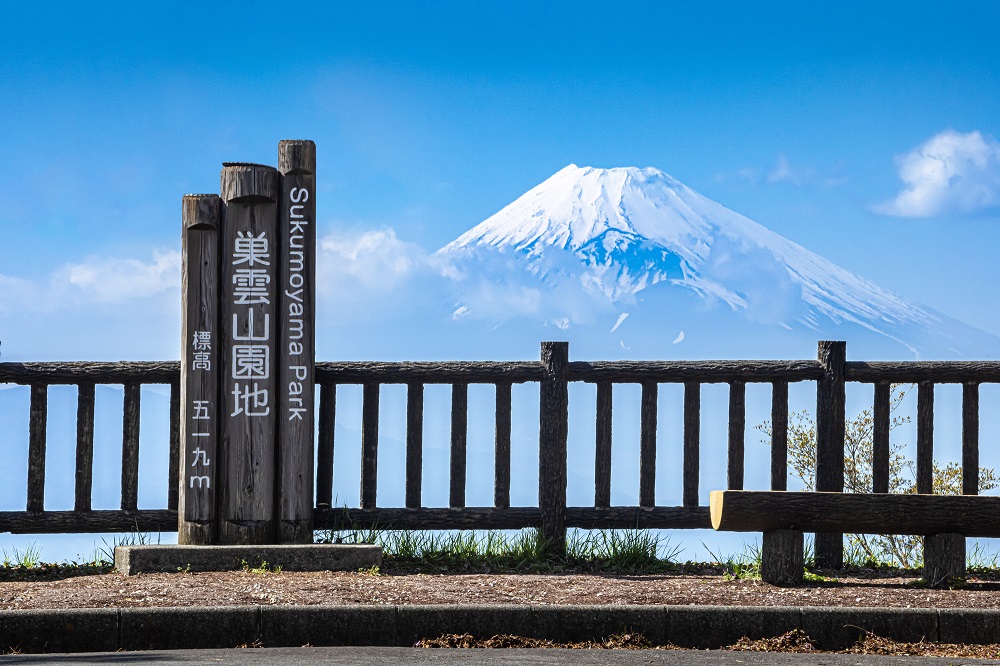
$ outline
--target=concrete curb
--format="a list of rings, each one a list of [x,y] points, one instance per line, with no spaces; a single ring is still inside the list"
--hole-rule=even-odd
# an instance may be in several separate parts
[[[824,649],[841,649],[853,643],[867,630],[884,637],[910,642],[922,639],[953,643],[1000,643],[1000,610],[801,607],[670,606],[654,605],[594,606],[482,605],[413,605],[379,606],[344,605],[340,606],[275,606],[197,607],[0,611],[0,654],[15,650],[25,653],[86,652],[124,650],[222,648],[260,643],[267,647],[314,646],[412,646],[418,639],[449,633],[470,633],[479,638],[508,633],[557,641],[599,640],[624,631],[639,631],[655,644],[669,643],[688,648],[721,648],[747,636],[752,639],[774,637],[796,628],[803,629]]]

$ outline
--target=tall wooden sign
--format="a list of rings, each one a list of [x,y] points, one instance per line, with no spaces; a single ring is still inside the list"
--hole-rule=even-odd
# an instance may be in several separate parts
[[[309,543],[313,542],[314,464],[315,265],[316,241],[315,218],[315,185],[316,151],[313,141],[280,141],[278,169],[283,176],[278,214],[279,260],[279,307],[278,430],[277,453],[278,477],[278,540],[282,543]]]
[[[280,194],[280,175],[273,167],[255,164],[225,163],[221,176],[221,196],[223,207],[221,243],[221,398],[222,402],[220,452],[225,465],[221,490],[220,542],[226,544],[265,544],[275,542],[275,425],[278,417],[277,372],[278,267],[277,204]]]
[[[218,292],[220,199],[218,195],[186,195],[182,203],[182,338],[181,364],[182,370],[180,416],[181,440],[178,505],[178,544],[213,544],[216,538],[216,507],[215,494],[218,487],[217,427],[219,418],[218,387],[219,364],[218,359],[219,340],[218,333],[219,296]]]
[[[221,178],[221,195],[187,195],[183,201],[183,322],[181,439],[178,538],[181,544],[240,544],[309,543],[313,542],[315,401],[315,185],[316,149],[313,141],[282,141],[279,145],[279,168],[245,163],[224,163]]]

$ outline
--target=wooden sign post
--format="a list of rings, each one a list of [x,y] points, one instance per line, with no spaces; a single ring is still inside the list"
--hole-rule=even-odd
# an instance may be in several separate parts
[[[222,405],[220,451],[225,467],[220,493],[220,542],[224,544],[265,544],[274,542],[275,474],[275,426],[278,415],[276,334],[278,293],[277,202],[280,195],[280,176],[274,168],[258,164],[225,163],[221,176],[221,196],[223,207],[221,245],[221,401]]]
[[[279,298],[278,438],[277,443],[278,489],[278,539],[280,543],[313,543],[314,459],[315,274],[316,246],[315,213],[315,184],[316,150],[313,141],[280,141],[279,146],[279,171],[283,175],[278,220],[280,293]]]
[[[221,195],[187,195],[183,202],[183,325],[180,484],[178,528],[180,544],[242,544],[309,543],[313,542],[315,406],[315,288],[316,274],[315,184],[316,150],[313,141],[282,141],[279,145],[279,170],[259,164],[225,163],[221,175]]]
[[[218,292],[219,246],[218,239],[221,205],[219,195],[186,195],[182,204],[182,309],[181,394],[180,413],[181,443],[178,506],[178,543],[195,545],[216,543],[216,506],[215,495],[218,485],[217,441],[219,413],[218,379],[219,373],[218,353],[219,339],[218,332],[219,296]]]

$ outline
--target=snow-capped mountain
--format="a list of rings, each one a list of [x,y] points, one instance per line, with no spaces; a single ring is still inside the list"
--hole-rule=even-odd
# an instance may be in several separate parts
[[[453,318],[480,317],[499,322],[516,315],[536,316],[562,329],[610,322],[608,332],[623,336],[621,344],[627,348],[628,325],[635,334],[638,319],[661,328],[665,321],[676,343],[684,339],[686,329],[711,319],[713,328],[741,321],[766,329],[807,332],[814,338],[876,337],[901,347],[896,355],[923,358],[992,357],[1000,347],[999,339],[882,288],[692,190],[674,178],[654,168],[601,169],[569,165],[436,253],[458,290]]]

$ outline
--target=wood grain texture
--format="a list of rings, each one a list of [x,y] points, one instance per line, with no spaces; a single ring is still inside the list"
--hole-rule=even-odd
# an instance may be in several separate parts
[[[890,383],[882,381],[875,384],[873,404],[873,448],[872,493],[888,493],[890,482],[890,445],[889,441],[891,416],[890,395]]]
[[[809,360],[795,361],[737,361],[719,360],[715,361],[621,361],[573,362],[569,364],[568,377],[570,381],[629,383],[653,382],[658,383],[682,383],[688,381],[697,381],[701,383],[723,383],[735,381],[754,382],[770,382],[778,379],[792,382],[821,379],[824,370],[818,362]]]
[[[130,382],[124,385],[121,487],[121,511],[136,511],[138,494],[139,452],[140,417],[140,384],[136,382]]]
[[[350,508],[316,509],[315,522],[317,529],[381,528],[386,529],[515,529],[541,527],[543,514],[538,507],[518,507],[503,509],[491,507],[466,507],[462,508],[379,508],[370,510]],[[711,525],[708,507],[655,507],[651,508],[625,507],[598,508],[592,507],[567,507],[566,512],[566,526],[587,529],[709,529]]]
[[[319,425],[316,479],[316,499],[317,507],[328,507],[332,506],[335,446],[336,384],[329,382],[323,382],[320,386]]]
[[[372,381],[384,384],[405,384],[416,382],[427,384],[450,384],[461,382],[469,384],[510,382],[515,383],[542,381],[543,371],[539,362],[485,362],[463,361],[433,362],[325,362],[316,363],[316,373],[319,380],[343,384],[361,384]]]
[[[541,366],[544,370],[544,378],[540,385],[539,446],[539,507],[541,511],[541,535],[550,554],[561,555],[565,552],[566,538],[567,443],[568,431],[568,386],[566,377],[568,362],[568,342],[542,342],[541,347]]]
[[[183,464],[181,454],[180,433],[181,429],[180,422],[180,413],[181,395],[180,382],[171,382],[169,392],[169,406],[168,475],[167,508],[171,510],[178,510],[179,498],[180,470]]]
[[[844,366],[846,355],[846,346],[844,342],[820,341],[818,352],[819,359],[824,367],[824,376],[817,383],[817,407],[816,411],[817,449],[817,467],[816,490],[821,491],[837,492],[843,490],[844,476],[845,391]]]
[[[916,472],[917,492],[923,494],[933,493],[933,442],[934,412],[934,384],[928,381],[923,381],[918,384],[917,425],[917,462]]]
[[[95,413],[95,388],[94,384],[88,382],[78,385],[75,490],[74,511],[90,511],[92,507],[94,427]]]
[[[962,443],[963,495],[978,495],[979,489],[979,385],[975,383],[965,383],[963,387],[963,393],[962,412],[963,416],[962,435]]]
[[[223,466],[218,494],[220,509],[219,542],[225,544],[272,544],[276,537],[275,515],[277,388],[277,310],[278,266],[277,201],[280,195],[280,177],[277,170],[267,166],[227,162],[221,173],[222,229],[220,236],[221,273],[220,362],[220,393],[223,400],[218,456]],[[236,359],[238,349],[247,352],[251,347],[262,363],[258,367],[242,354]],[[246,251],[250,236],[265,247],[251,254]],[[255,271],[252,286],[247,285],[248,275],[243,271]]]
[[[775,529],[796,529],[806,532],[819,532],[879,534],[913,534],[918,535],[954,533],[972,537],[1000,537],[1000,523],[995,519],[1000,513],[1000,496],[891,494],[749,491],[713,491],[711,502],[712,526],[719,531],[762,532]]]
[[[100,362],[74,361],[72,362],[54,362],[0,363],[0,383],[8,383],[24,385],[38,384],[55,385],[66,385],[90,382],[101,384],[123,384],[129,381],[138,381],[144,384],[167,384],[178,379],[179,373],[179,361]]]
[[[863,382],[918,383],[922,381],[931,381],[935,383],[1000,383],[1000,362],[996,361],[890,361],[868,362],[852,361],[845,364],[845,376],[848,381]]]
[[[729,388],[728,454],[727,469],[727,488],[733,490],[742,490],[744,485],[745,449],[745,401],[746,387],[744,382],[731,382]]]
[[[29,438],[28,461],[27,490],[27,511],[32,512],[39,512],[44,510],[44,492],[46,465],[47,386],[44,384],[32,384],[30,391],[29,418]]]
[[[536,506],[499,509],[491,507],[472,507],[459,509],[437,508],[315,509],[314,522],[317,529],[383,528],[406,529],[514,529],[540,527],[541,511]],[[162,510],[62,512],[0,512],[0,532],[23,533],[78,533],[131,532],[135,530],[171,532],[177,525],[177,511]],[[597,508],[589,507],[569,507],[566,511],[566,526],[588,529],[709,529],[711,525],[708,507],[660,507],[650,508],[626,507]]]
[[[818,346],[818,360],[823,369],[823,375],[817,382],[817,403],[816,420],[817,442],[816,491],[842,492],[844,487],[845,384],[846,343],[841,341],[819,341]],[[840,533],[816,534],[815,547],[817,565],[824,568],[842,569],[843,559],[843,537]]]
[[[452,384],[451,411],[450,447],[449,500],[449,507],[461,508],[465,506],[466,492],[468,395],[468,385],[464,383]]]
[[[658,385],[654,382],[646,382],[641,385],[640,410],[639,503],[639,507],[651,507],[655,505],[656,442],[656,437],[658,414]]]
[[[505,509],[510,507],[511,425],[511,410],[512,384],[508,382],[496,383],[494,474],[494,505],[498,508]]]
[[[760,575],[763,582],[773,585],[784,586],[795,585],[802,582],[804,567],[804,533],[799,530],[786,530],[782,529],[762,532]]]
[[[218,541],[217,502],[223,467],[219,454],[220,404],[221,341],[220,334],[220,236],[222,204],[219,195],[187,195],[182,200],[182,311],[181,360],[179,376],[171,382],[171,401],[177,399],[178,473],[172,477],[175,506],[167,505],[178,510],[178,543],[185,545],[210,545]]]
[[[962,534],[948,533],[938,534],[926,535],[923,540],[923,578],[927,586],[933,588],[949,588],[957,581],[966,579],[966,539]]]
[[[602,381],[597,384],[596,409],[595,486],[595,507],[609,507],[611,494],[612,437],[613,399],[613,385],[609,382]]]
[[[237,162],[224,162],[220,177],[220,196],[226,202],[241,202],[254,203],[263,201],[268,202],[275,202],[280,197],[280,181],[279,172],[273,167],[261,164]]]
[[[787,446],[788,424],[788,382],[783,380],[777,380],[772,383],[771,428],[771,453],[770,484],[771,490],[783,491],[787,489]]]
[[[700,383],[692,381],[684,383],[683,484],[683,505],[691,507],[699,505],[700,447]]]
[[[279,144],[278,163],[278,171],[284,175],[295,174],[305,174],[316,175],[316,144],[310,140],[281,140]]]
[[[420,508],[422,495],[423,447],[423,432],[424,388],[423,384],[417,383],[412,383],[407,386],[407,397],[406,456],[405,505],[409,508]]]
[[[650,380],[660,383],[680,383],[694,379],[702,383],[798,381],[818,380],[822,375],[822,367],[815,361],[626,361],[588,362],[576,361],[569,364],[569,381],[635,383]],[[376,379],[380,383],[408,383],[412,381],[435,384],[449,384],[459,380],[468,383],[493,383],[504,381],[519,383],[540,381],[543,371],[537,362],[486,362],[464,361],[430,362],[341,362],[321,361],[317,363],[317,380],[359,384]],[[0,382],[27,385],[37,381],[52,384],[75,384],[83,380],[119,385],[134,378],[145,384],[167,384],[178,375],[178,361],[98,362],[56,362],[0,363]],[[849,361],[845,366],[846,381],[873,383],[879,381],[902,383],[928,380],[938,383],[1000,383],[1000,362],[987,361],[977,362],[867,362]]]
[[[171,532],[177,530],[178,520],[176,511],[160,509],[156,510],[122,511],[112,510],[85,511],[7,512],[0,512],[0,533],[7,532],[15,534],[60,534],[105,533],[116,532],[120,533],[145,532]]]
[[[278,327],[277,394],[277,542],[282,543],[313,543],[312,515],[314,496],[315,389],[316,231],[316,147],[312,141],[280,141],[279,146],[279,170],[282,175],[278,227],[279,251]]]
[[[376,507],[377,493],[378,446],[380,385],[376,383],[365,383],[363,389],[362,420],[362,462],[360,488],[360,503],[362,509],[371,509]]]

